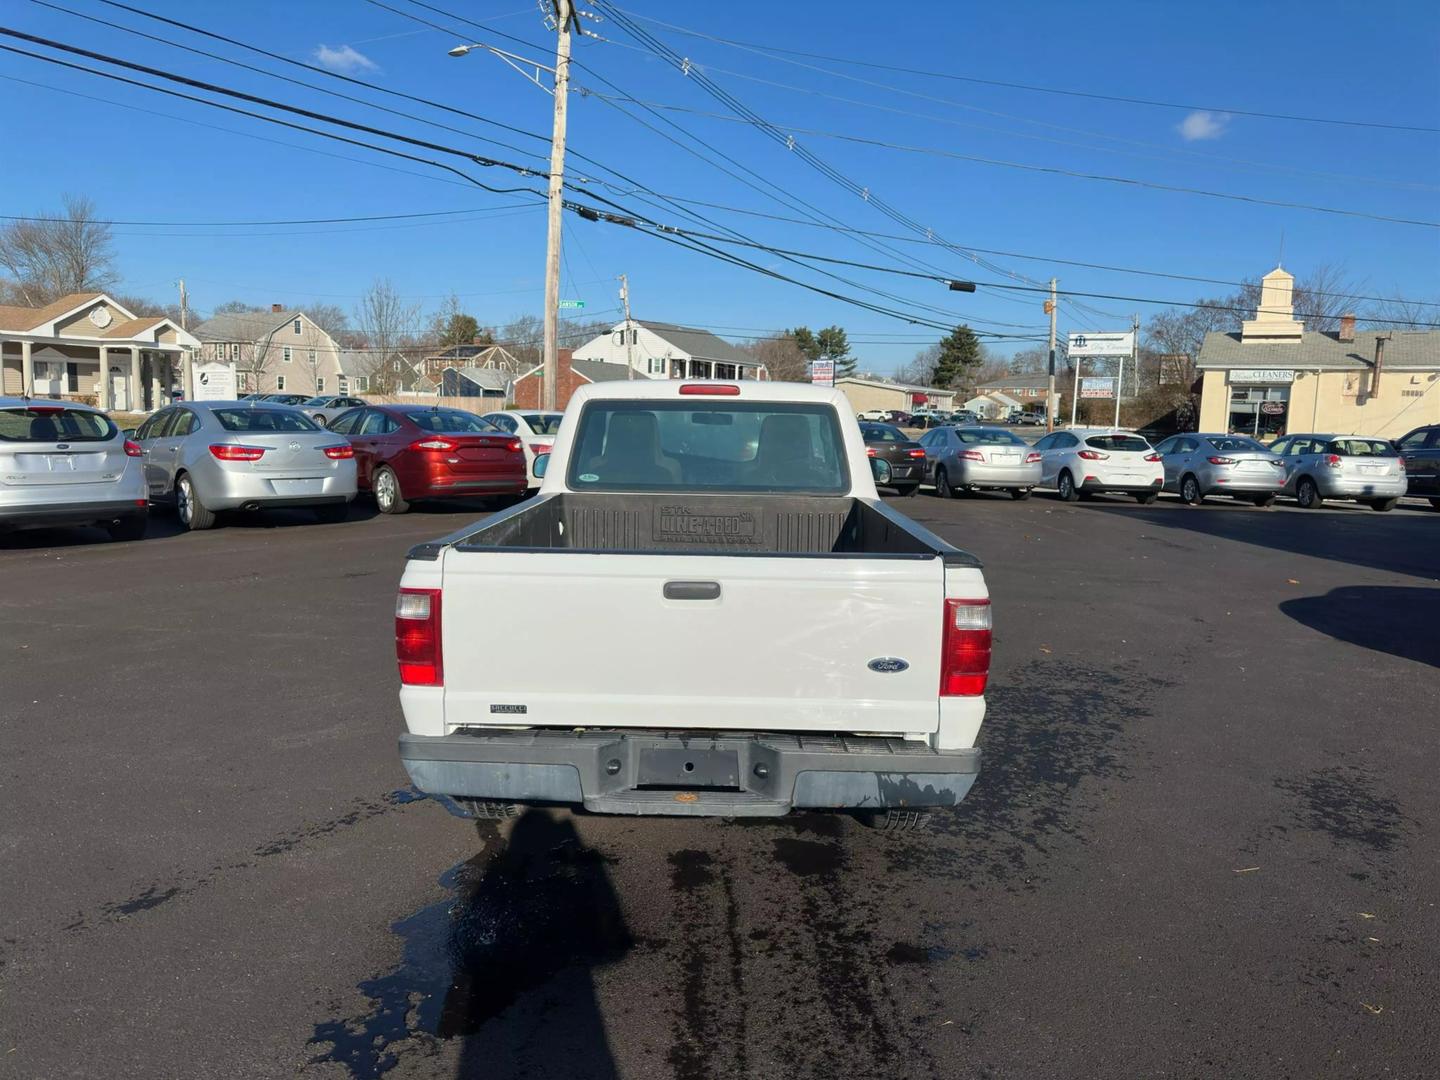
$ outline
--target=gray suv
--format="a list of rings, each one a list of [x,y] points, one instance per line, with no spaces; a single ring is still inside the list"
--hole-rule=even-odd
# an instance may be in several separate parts
[[[137,540],[145,534],[148,510],[139,447],[123,435],[103,411],[73,402],[0,396],[0,533],[18,528],[99,525],[115,540]]]
[[[1285,494],[1293,495],[1302,509],[1318,508],[1325,499],[1349,499],[1362,502],[1379,511],[1390,511],[1407,492],[1408,484],[1403,462],[1393,443],[1385,438],[1326,434],[1285,435],[1269,448],[1284,460],[1286,467]]]

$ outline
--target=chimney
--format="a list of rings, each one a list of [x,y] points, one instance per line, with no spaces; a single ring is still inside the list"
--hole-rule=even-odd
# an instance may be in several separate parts
[[[1377,397],[1383,365],[1384,349],[1387,337],[1376,335],[1375,354],[1369,397]]]
[[[282,313],[284,309],[283,305],[276,303],[272,303],[271,309],[272,313]]]
[[[1353,343],[1355,339],[1356,316],[1352,313],[1341,315],[1338,336],[1338,340],[1343,343]]]

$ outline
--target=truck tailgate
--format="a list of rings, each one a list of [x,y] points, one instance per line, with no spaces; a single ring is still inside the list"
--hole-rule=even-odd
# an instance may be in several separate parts
[[[945,569],[940,558],[787,557],[449,550],[443,560],[444,713],[446,730],[475,725],[668,728],[872,733],[927,735],[937,730],[940,638]]]

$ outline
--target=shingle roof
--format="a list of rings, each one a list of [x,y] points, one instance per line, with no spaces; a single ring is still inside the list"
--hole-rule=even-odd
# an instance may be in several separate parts
[[[507,373],[499,370],[473,367],[465,367],[451,370],[486,390],[505,392],[511,383],[511,376]]]
[[[86,292],[66,295],[49,304],[39,308],[19,306],[0,306],[0,330],[21,331],[30,330],[92,300],[102,297],[105,294],[98,292]]]
[[[1333,332],[1304,332],[1298,342],[1243,342],[1239,332],[1211,332],[1204,339],[1197,361],[1199,369],[1264,368],[1292,369],[1317,368],[1332,370],[1366,370],[1373,367],[1376,337],[1388,336],[1384,354],[1384,366],[1407,369],[1440,369],[1440,331],[1390,331],[1358,330],[1354,342],[1340,342]]]
[[[571,368],[592,382],[602,382],[628,379],[627,365],[600,361],[571,359]],[[640,379],[647,378],[637,373],[635,378]]]
[[[371,355],[368,351],[346,350],[341,350],[338,355],[338,362],[341,373],[348,377],[365,376],[371,374],[373,365]]]
[[[233,342],[253,342],[273,333],[303,314],[299,311],[275,312],[239,312],[216,315],[195,327],[191,332],[202,341]]]
[[[639,325],[653,332],[692,358],[753,366],[757,366],[759,362],[756,358],[743,352],[735,346],[708,331],[660,322],[633,320]]]
[[[124,321],[116,324],[107,329],[102,336],[106,338],[132,338],[149,329],[153,329],[157,324],[167,321],[167,317],[163,316],[156,317],[145,317]]]
[[[895,382],[891,382],[848,376],[842,376],[834,381],[838,388],[842,384],[852,384],[931,395],[944,395],[955,396],[958,391],[947,389]]]

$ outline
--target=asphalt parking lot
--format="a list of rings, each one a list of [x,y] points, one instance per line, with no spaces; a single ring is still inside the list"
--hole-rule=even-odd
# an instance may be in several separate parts
[[[359,503],[343,525],[284,514],[188,535],[160,516],[144,542],[118,545],[41,532],[0,541],[0,730],[3,734],[3,1075],[16,1077],[629,1078],[787,1077],[1429,1076],[1440,1057],[1440,867],[1433,840],[1440,813],[1440,513],[1246,507],[979,497],[944,502],[922,494],[899,508],[984,560],[997,618],[982,777],[964,806],[931,837],[890,837],[825,814],[754,824],[530,813],[509,827],[474,826],[411,794],[398,761],[391,611],[405,549],[476,516],[453,508],[381,519]],[[542,646],[548,612],[495,613]]]

